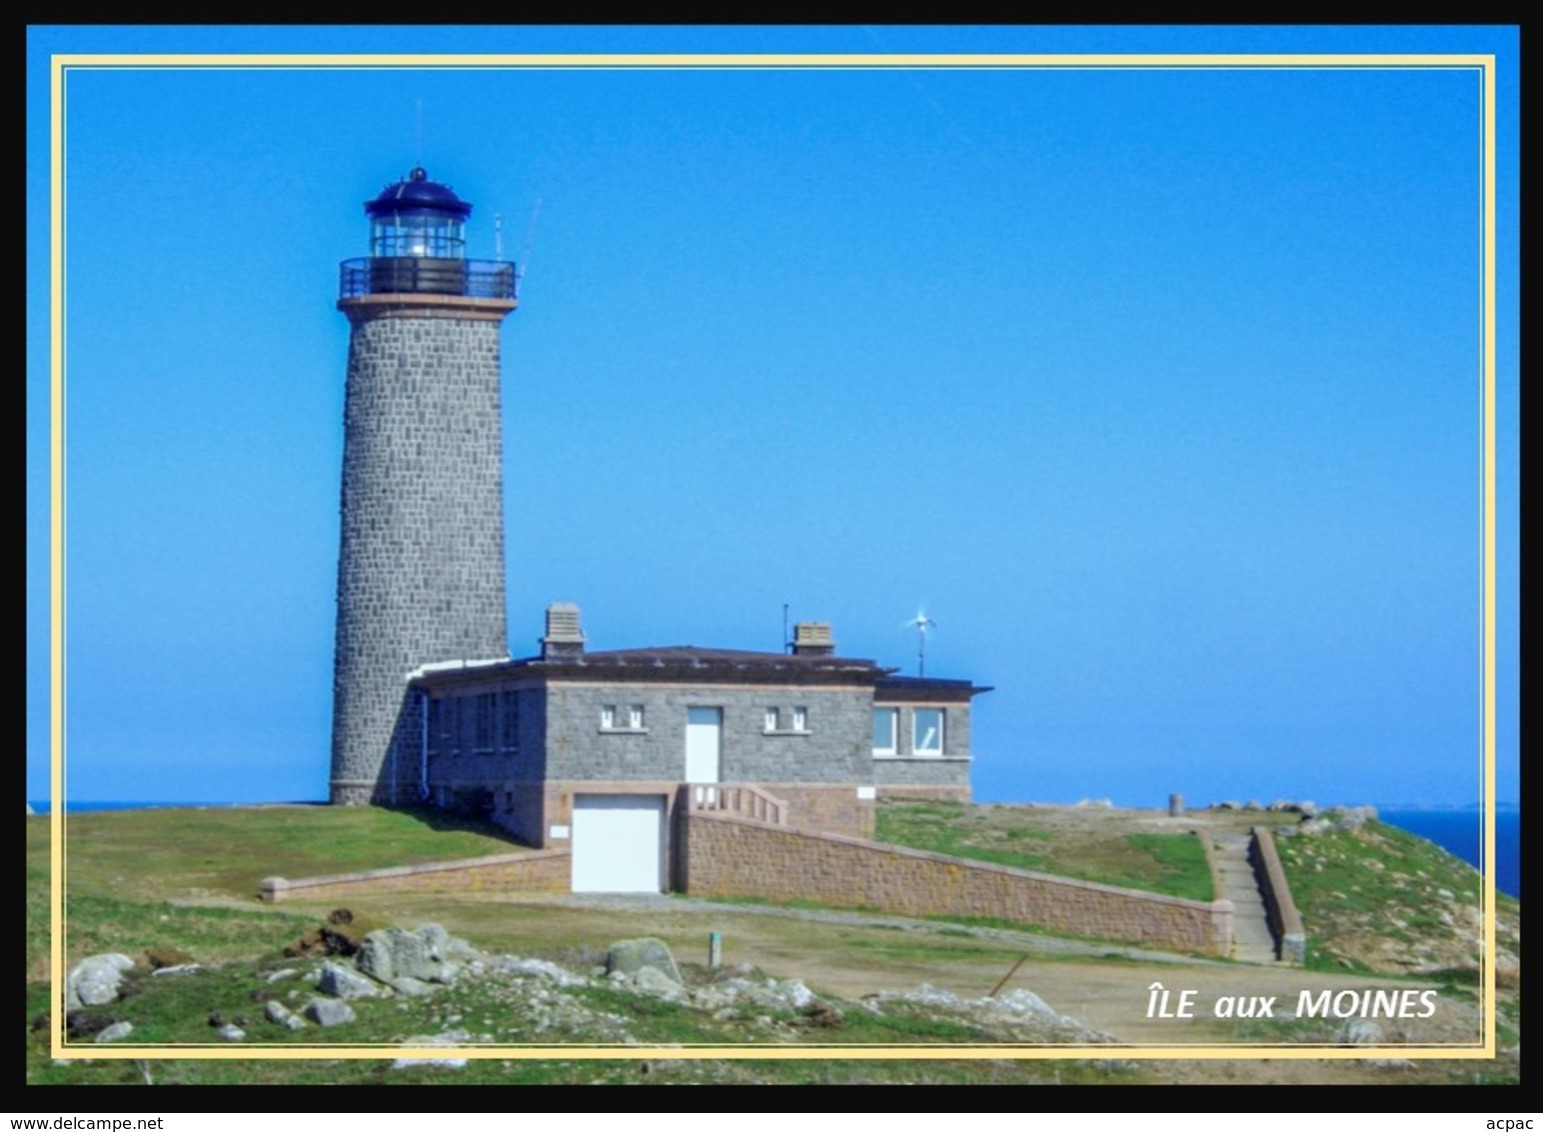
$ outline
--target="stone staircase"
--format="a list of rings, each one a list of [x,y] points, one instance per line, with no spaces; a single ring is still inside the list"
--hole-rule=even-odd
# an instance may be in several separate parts
[[[1277,963],[1276,943],[1269,927],[1266,909],[1249,858],[1250,837],[1246,835],[1218,836],[1213,838],[1214,858],[1222,889],[1217,895],[1232,902],[1234,906],[1234,941],[1232,957],[1243,962],[1270,964]]]

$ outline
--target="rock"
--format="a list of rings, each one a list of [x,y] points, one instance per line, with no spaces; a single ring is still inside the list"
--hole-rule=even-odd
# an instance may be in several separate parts
[[[669,947],[661,940],[650,936],[614,942],[607,951],[606,970],[608,975],[619,972],[631,976],[646,967],[651,967],[663,974],[677,984],[684,982]]]
[[[284,968],[273,972],[266,976],[264,982],[271,984],[280,981],[296,977],[298,971],[294,968]]]
[[[151,970],[151,976],[175,976],[191,974],[202,969],[201,964],[195,963],[161,967]]]
[[[1338,1043],[1346,1045],[1374,1045],[1383,1044],[1386,1040],[1384,1031],[1381,1025],[1374,1021],[1365,1019],[1350,1019],[1342,1026],[1337,1037]]]
[[[1113,804],[1111,800],[1107,798],[1101,798],[1097,799],[1083,799],[1075,804],[1075,808],[1086,808],[1109,809],[1113,809]]]
[[[465,1067],[467,1059],[463,1057],[426,1058],[422,1057],[402,1057],[392,1062],[392,1069],[427,1068],[460,1069]],[[441,1046],[452,1047],[463,1044],[470,1040],[469,1034],[461,1030],[452,1030],[437,1035],[427,1036],[418,1035],[407,1038],[400,1044],[404,1047]]]
[[[391,984],[402,977],[437,983],[451,983],[467,961],[475,958],[477,954],[465,941],[454,938],[440,925],[431,923],[409,932],[399,928],[389,928],[373,931],[361,941],[356,962],[361,971],[382,982]]]
[[[333,910],[322,925],[308,932],[284,949],[284,956],[294,958],[315,955],[332,955],[351,956],[355,954],[368,934],[387,926],[366,916],[357,914],[346,908]]]
[[[391,987],[400,994],[410,997],[416,997],[430,993],[434,989],[433,985],[410,976],[403,976],[391,981]]]
[[[678,998],[683,991],[683,986],[655,967],[647,966],[638,970],[632,978],[633,985],[641,992],[667,998]]]
[[[538,959],[504,956],[498,960],[496,970],[502,974],[538,976],[549,980],[559,987],[568,987],[585,984],[588,980],[550,961]],[[605,975],[605,967],[596,968],[599,975]]]
[[[112,1024],[112,1020],[86,1011],[77,1009],[66,1013],[66,1031],[70,1037],[80,1038],[93,1036]]]
[[[238,1026],[232,1023],[227,1023],[219,1028],[218,1035],[223,1040],[233,1042],[244,1041],[247,1036],[246,1032]]]
[[[277,1000],[270,1000],[265,1003],[264,1012],[267,1019],[275,1024],[283,1026],[291,1030],[299,1030],[306,1025],[305,1021]]]
[[[98,1032],[94,1040],[98,1043],[110,1042],[123,1039],[131,1034],[134,1027],[129,1021],[118,1021],[107,1026]]]
[[[134,961],[126,955],[119,953],[106,953],[88,957],[69,972],[66,983],[66,1009],[76,1009],[82,1006],[102,1005],[116,1001],[121,988],[123,973],[134,968]]]
[[[304,1010],[305,1016],[323,1027],[331,1027],[355,1021],[356,1015],[346,1002],[336,999],[312,999]]]
[[[989,1000],[997,1004],[999,1009],[1023,1015],[1032,1016],[1048,1022],[1060,1022],[1063,1016],[1037,995],[1026,989],[1016,988]]]
[[[339,999],[351,999],[376,997],[380,992],[376,983],[369,978],[349,968],[330,962],[324,965],[317,983],[317,989],[323,993]]]

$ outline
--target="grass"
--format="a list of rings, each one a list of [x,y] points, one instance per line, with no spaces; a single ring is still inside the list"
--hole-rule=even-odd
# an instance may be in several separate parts
[[[1099,820],[1097,813],[1083,812],[1081,821],[1067,821],[1066,812],[1029,807],[969,806],[960,803],[884,801],[878,808],[875,839],[911,848],[1115,886],[1204,901],[1215,899],[1209,865],[1199,840],[1190,833],[1129,832],[1128,823]]]
[[[326,834],[326,819],[341,820],[358,841],[346,851],[359,868],[401,863],[403,852],[436,850],[435,859],[514,848],[496,834],[471,828],[446,829],[454,844],[440,846],[422,817],[382,812],[276,809],[151,812],[158,820],[123,823],[131,813],[71,817],[70,957],[96,951],[180,947],[211,966],[197,976],[145,979],[132,1002],[137,1039],[209,1043],[208,1011],[252,1018],[252,1039],[287,1044],[301,1039],[262,1023],[259,996],[276,992],[261,976],[277,963],[277,949],[317,922],[326,906],[258,904],[244,880],[277,871],[321,873],[338,869],[338,836]],[[1012,1060],[868,1061],[774,1059],[597,1061],[558,1057],[473,1059],[463,1070],[391,1070],[386,1060],[93,1061],[53,1064],[43,1034],[29,1032],[26,1061],[30,1083],[408,1084],[413,1083],[1121,1083],[1169,1076],[1171,1063],[1153,1063],[1128,1070],[1106,1061],[1017,1062]],[[1014,964],[1016,949],[956,926],[905,933],[893,925],[833,924],[741,913],[693,908],[649,912],[648,933],[667,939],[682,962],[704,954],[707,929],[723,931],[726,959],[807,977],[819,991],[818,969],[854,998],[875,986],[904,987],[927,981],[969,997],[985,993]],[[407,926],[434,920],[486,950],[546,956],[579,971],[594,961],[595,947],[640,932],[636,913],[492,896],[449,897],[401,894],[349,902],[356,912]],[[970,1041],[970,1024],[896,1004],[880,1017],[849,1001],[840,1027],[817,1027],[790,1011],[721,1018],[596,987],[590,1005],[623,1015],[635,1040],[692,1044],[782,1041],[867,1045]],[[556,1030],[533,1034],[520,1008],[456,986],[422,1000],[369,1001],[348,1033],[301,1031],[310,1041],[390,1042],[455,1026],[504,1041],[596,1040]],[[27,1018],[47,1011],[47,818],[27,822]],[[1324,840],[1311,850],[1326,856],[1303,891],[1340,906],[1355,897],[1356,915],[1378,912],[1363,848]],[[1366,841],[1380,860],[1406,867],[1400,904],[1380,906],[1413,925],[1432,902],[1420,893],[1424,885],[1450,886],[1421,846],[1386,838],[1378,827]],[[1080,834],[1047,824],[1008,829],[995,843],[1057,850]],[[1470,966],[1456,961],[1429,977],[1465,998],[1474,991]],[[1519,999],[1514,991],[1498,1003],[1502,1047],[1519,1042]],[[998,807],[977,818],[961,807],[958,822],[1002,832]],[[1055,976],[1041,973],[1022,982],[1059,1005]],[[214,859],[209,844],[235,845],[229,865]],[[1473,1066],[1456,1062],[1450,1080],[1471,1083]],[[1411,1072],[1434,1079],[1446,1072],[1432,1061]],[[1516,1079],[1497,1066],[1481,1074],[1484,1082]],[[1064,963],[1102,965],[1108,960],[1067,956]],[[303,867],[276,869],[266,863],[280,856]],[[305,997],[310,990],[286,983],[278,992]],[[155,861],[153,874],[134,867],[136,858]],[[1516,901],[1502,901],[1502,916],[1518,914]],[[1349,1073],[1348,1062],[1322,1070]]]
[[[146,897],[203,895],[245,900],[255,896],[265,876],[301,877],[522,851],[523,847],[495,828],[433,810],[386,810],[373,807],[336,808],[319,806],[219,807],[175,810],[175,821],[167,821],[167,811],[149,810],[88,813],[68,816],[66,854],[72,891],[105,895],[120,894],[130,887]],[[46,839],[46,817],[29,820],[29,837],[34,823]]]
[[[1424,839],[1380,822],[1369,822],[1358,830],[1335,829],[1317,834],[1278,838],[1276,842],[1291,890],[1308,932],[1307,965],[1310,969],[1394,973],[1412,968],[1449,975],[1462,968],[1477,973],[1478,915],[1481,877],[1472,867]],[[1519,903],[1501,895],[1497,928],[1501,946],[1519,942]]]

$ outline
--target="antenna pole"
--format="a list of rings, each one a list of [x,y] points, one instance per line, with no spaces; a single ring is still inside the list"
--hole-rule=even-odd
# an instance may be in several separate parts
[[[416,101],[416,113],[415,146],[416,156],[415,165],[422,167],[423,145],[423,100],[419,97]]]
[[[495,213],[494,217],[495,237],[495,261],[502,262],[502,237],[501,214]]]
[[[782,607],[782,646],[785,653],[789,651],[788,626],[788,619],[789,605],[785,602]]]

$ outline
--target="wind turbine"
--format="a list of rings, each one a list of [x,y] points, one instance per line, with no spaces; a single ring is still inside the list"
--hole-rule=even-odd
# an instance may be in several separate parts
[[[925,655],[926,635],[929,629],[936,627],[936,622],[926,615],[922,606],[919,606],[915,617],[904,623],[903,628],[916,628],[918,635],[918,677],[925,676]]]

